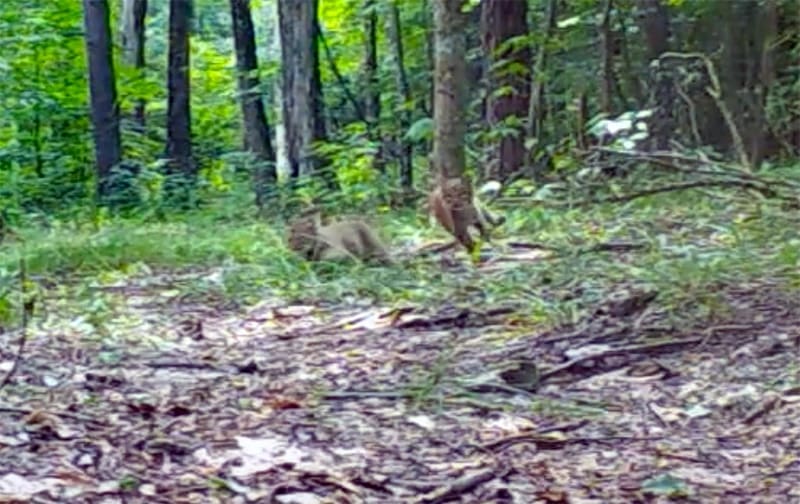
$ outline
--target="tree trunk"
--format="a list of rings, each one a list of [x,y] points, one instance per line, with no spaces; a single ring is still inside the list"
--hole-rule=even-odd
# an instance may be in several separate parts
[[[412,154],[413,156],[412,144],[403,137],[411,125],[411,113],[414,103],[405,69],[404,54],[400,16],[400,12],[396,0],[392,0],[390,8],[390,14],[387,20],[388,36],[392,54],[392,59],[395,66],[395,78],[400,100],[399,113],[400,129],[402,133],[400,141],[401,151],[399,158],[400,170],[400,181],[402,189],[410,191],[413,187]]]
[[[380,89],[377,77],[378,66],[377,57],[377,27],[378,21],[376,0],[364,0],[363,15],[365,16],[364,23],[364,41],[363,81],[366,85],[364,93],[364,112],[370,140],[379,144],[378,150],[373,160],[373,167],[380,172],[385,172],[384,149],[380,133]]]
[[[619,51],[622,57],[622,75],[627,87],[635,102],[634,106],[642,109],[645,105],[645,99],[641,84],[639,73],[634,67],[629,49],[629,42],[627,22],[628,13],[620,10],[618,17],[620,26],[618,38],[619,44]],[[630,105],[623,91],[623,87],[620,82],[617,87],[618,94],[625,110],[630,110]]]
[[[761,53],[761,45],[759,41],[759,19],[761,12],[759,2],[752,0],[731,3],[725,7],[725,17],[728,23],[722,38],[724,44],[721,56],[719,78],[723,94],[722,99],[732,116],[729,121],[735,123],[744,138],[740,146],[735,134],[732,139],[733,150],[738,151],[740,158],[747,158],[747,163],[754,167],[753,162],[752,141],[765,127],[759,99],[754,95],[758,94]]]
[[[138,76],[142,77],[145,71],[145,23],[148,6],[147,0],[123,0],[123,6],[121,24],[121,44],[123,52],[123,61],[128,65],[136,69]],[[144,131],[146,119],[145,114],[146,103],[144,99],[137,99],[134,106],[133,116],[134,122],[140,131]]]
[[[525,165],[524,123],[528,112],[530,95],[530,52],[527,46],[516,46],[514,50],[503,47],[510,38],[528,35],[527,16],[527,0],[484,0],[481,23],[483,35],[483,47],[485,56],[490,62],[487,119],[490,127],[500,126],[513,129],[513,133],[504,134],[497,145],[496,161],[490,163],[487,178],[503,181]],[[512,89],[512,92],[497,92],[502,89]],[[521,74],[516,68],[526,69]]]
[[[433,82],[435,77],[435,28],[432,16],[426,15],[424,19],[426,47],[426,56],[427,66],[431,76],[430,83],[428,87],[426,95],[427,99],[420,100],[421,110],[424,116],[432,118],[435,98],[435,86]],[[432,12],[435,8],[433,4],[437,0],[424,0],[426,6],[425,13]]]
[[[254,154],[256,161],[253,174],[256,205],[259,210],[263,209],[267,193],[276,182],[275,153],[272,146],[270,130],[260,93],[260,84],[253,23],[250,7],[250,0],[230,0],[230,3],[237,62],[238,86],[241,102],[241,108],[247,149]]]
[[[610,115],[613,114],[613,97],[612,99],[614,84],[613,59],[614,52],[613,49],[613,33],[611,25],[611,15],[613,7],[613,0],[605,0],[599,28],[601,57],[600,88],[601,91],[600,96],[601,108],[603,112]]]
[[[445,177],[450,178],[463,177],[465,169],[465,150],[464,145],[466,129],[465,107],[466,75],[466,42],[465,38],[466,16],[460,11],[465,0],[434,0],[435,71],[434,76],[434,140],[433,159],[436,170]]]
[[[112,54],[112,45],[108,5],[107,0],[84,0],[84,14],[85,38],[88,64],[91,110],[97,174],[97,194],[101,201],[107,200],[112,191],[112,169],[121,161],[121,145],[119,125],[119,111]]]
[[[364,0],[363,13],[365,17],[364,22],[364,53],[363,72],[364,94],[363,98],[364,102],[364,110],[365,118],[369,126],[375,125],[380,115],[380,91],[377,80],[377,7],[374,0]]]
[[[312,77],[311,84],[311,99],[313,115],[313,130],[314,134],[313,139],[314,142],[327,140],[327,135],[324,105],[319,53],[318,48],[322,33],[318,17],[318,0],[313,0],[314,4],[313,14],[314,36],[312,37],[311,52]],[[325,168],[326,160],[321,156],[315,156],[314,161],[316,170],[319,172]],[[325,171],[322,175],[328,178],[330,174]]]
[[[668,11],[662,3],[662,0],[638,0],[638,6],[640,18],[639,26],[644,36],[647,53],[647,58],[648,62],[656,59],[669,50],[669,36],[670,32]]]
[[[557,0],[548,0],[546,24],[544,36],[539,48],[534,69],[534,74],[531,78],[531,97],[529,102],[528,125],[528,136],[531,138],[537,138],[542,136],[544,132],[544,122],[547,116],[547,111],[545,105],[545,83],[543,79],[535,79],[534,77],[546,72],[548,60],[548,49],[549,43],[557,26],[557,22],[558,4]]]
[[[288,160],[285,126],[285,119],[283,115],[282,80],[279,73],[272,86],[273,98],[271,105],[277,118],[274,131],[275,137],[276,167],[278,178],[285,181],[291,177],[291,167]],[[267,38],[269,59],[271,63],[279,65],[282,59],[282,51],[280,37],[280,27],[277,3],[262,2],[264,13],[269,29]]]
[[[746,93],[747,119],[751,127],[745,129],[747,140],[750,163],[753,168],[759,168],[767,153],[768,143],[773,139],[770,124],[767,118],[767,107],[769,96],[775,83],[776,75],[774,62],[776,42],[778,38],[778,9],[776,0],[767,0],[760,7],[754,35],[755,40],[751,50],[755,52],[752,56],[755,65],[751,69],[752,79]]]
[[[676,99],[674,77],[669,69],[654,65],[648,68],[648,73],[650,80],[650,103],[654,110],[654,114],[651,121],[652,145],[659,150],[664,150],[668,149],[675,130],[675,120],[673,112]],[[656,60],[663,54],[669,50],[669,35],[670,29],[668,13],[661,0],[638,0],[638,5],[641,17],[639,22],[645,41],[648,63]]]
[[[169,27],[168,73],[167,142],[166,153],[169,160],[168,169],[170,177],[166,189],[168,197],[175,199],[184,206],[189,202],[190,190],[196,180],[195,164],[192,157],[190,93],[190,60],[189,41],[190,21],[192,13],[192,0],[170,0]]]
[[[282,54],[282,88],[283,116],[287,147],[287,154],[292,178],[309,175],[317,171],[321,164],[312,151],[313,142],[325,139],[325,128],[322,116],[321,86],[318,61],[317,0],[278,0],[280,35]]]

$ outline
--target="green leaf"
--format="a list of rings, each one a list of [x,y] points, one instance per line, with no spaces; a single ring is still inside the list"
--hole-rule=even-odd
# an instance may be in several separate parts
[[[686,497],[690,494],[690,490],[687,484],[682,480],[675,478],[670,473],[665,473],[654,478],[648,479],[642,483],[642,490],[646,493],[671,497],[671,498]]]
[[[432,118],[426,117],[416,121],[415,123],[411,125],[405,135],[405,139],[412,141],[432,140],[434,123]]]

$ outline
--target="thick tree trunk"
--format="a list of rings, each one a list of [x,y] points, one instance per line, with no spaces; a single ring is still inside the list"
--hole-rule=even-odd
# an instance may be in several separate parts
[[[647,62],[657,59],[660,55],[669,50],[669,36],[670,32],[668,11],[662,3],[662,0],[637,0],[640,17],[639,24],[644,37],[647,50]]]
[[[112,169],[121,161],[121,145],[119,125],[119,111],[112,54],[112,45],[108,5],[107,0],[84,0],[84,12],[85,38],[88,64],[91,110],[97,174],[97,194],[101,200],[106,200],[112,193]]]
[[[260,80],[257,73],[258,67],[254,30],[249,0],[230,0],[237,63],[238,85],[247,149],[255,155],[256,163],[254,170],[254,189],[257,207],[262,210],[270,187],[274,186],[276,180],[275,161],[275,153],[272,146],[270,130],[260,93]]]
[[[524,122],[528,113],[530,96],[530,52],[527,46],[517,46],[516,50],[501,49],[504,43],[514,37],[528,35],[527,16],[527,0],[484,0],[481,23],[482,27],[484,52],[491,66],[489,73],[490,88],[488,93],[487,118],[490,127],[501,125],[505,128],[512,127],[513,133],[503,135],[498,144],[494,162],[489,163],[486,177],[502,181],[525,165]],[[509,70],[514,67],[524,69],[524,73]],[[510,89],[514,91],[498,93],[499,89]]]
[[[171,176],[167,188],[168,196],[177,198],[180,203],[186,204],[189,200],[189,190],[196,180],[195,164],[192,157],[190,93],[190,61],[189,40],[190,22],[192,11],[192,0],[170,0],[168,66],[167,146],[166,154],[169,159],[168,169]]]
[[[413,152],[411,143],[402,137],[411,125],[411,112],[414,102],[411,92],[405,68],[400,12],[396,0],[393,0],[390,7],[390,14],[387,19],[388,37],[392,55],[392,59],[395,66],[395,79],[400,99],[399,112],[400,129],[402,133],[400,141],[401,151],[399,158],[401,187],[406,190],[411,190],[413,186],[412,156]]]
[[[434,145],[433,158],[436,170],[445,177],[450,178],[463,177],[465,169],[465,153],[464,144],[466,129],[465,107],[466,81],[465,39],[466,17],[461,11],[464,0],[434,0],[435,54],[434,99]]]
[[[318,42],[316,25],[317,7],[317,0],[278,0],[281,48],[282,56],[282,89],[283,115],[288,158],[291,178],[313,174],[319,167],[319,162],[312,153],[313,142],[325,139],[325,128],[322,114],[321,87],[318,64]]]
[[[123,61],[128,65],[136,69],[141,78],[145,70],[145,23],[148,6],[147,0],[123,0],[123,6],[121,24],[121,42],[123,53]],[[137,99],[134,106],[133,118],[140,131],[144,130],[146,119],[145,113],[146,103],[144,99]]]

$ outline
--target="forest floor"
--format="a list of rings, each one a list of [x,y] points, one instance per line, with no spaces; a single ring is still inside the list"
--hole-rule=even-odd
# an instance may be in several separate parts
[[[271,300],[244,307],[182,295],[181,283],[216,271],[150,274],[146,279],[75,286],[105,293],[97,307],[75,307],[70,289],[53,290],[39,302],[41,314],[31,320],[18,370],[0,393],[0,494],[2,502],[239,502],[319,503],[324,502],[426,503],[449,502],[637,502],[684,497],[686,502],[800,502],[800,389],[797,385],[800,342],[800,299],[768,278],[745,284],[720,285],[716,302],[728,307],[709,322],[680,324],[658,304],[659,293],[621,285],[578,321],[542,329],[519,316],[514,305],[478,306],[358,303],[300,305]],[[538,367],[520,380],[502,370],[521,362]],[[15,348],[6,347],[0,365],[3,374],[11,368]]]

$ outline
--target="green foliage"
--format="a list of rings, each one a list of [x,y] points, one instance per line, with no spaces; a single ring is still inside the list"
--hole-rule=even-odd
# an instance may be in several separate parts
[[[19,306],[17,292],[18,288],[16,275],[4,268],[0,270],[0,328],[9,326],[15,322],[17,313],[20,311],[21,307]]]
[[[800,287],[800,245],[793,217],[768,201],[742,202],[712,199],[699,192],[653,196],[621,204],[569,210],[539,205],[506,209],[507,223],[495,232],[496,243],[483,251],[495,255],[503,252],[503,238],[543,243],[556,250],[555,258],[524,261],[491,273],[471,267],[466,253],[456,254],[465,268],[441,270],[438,259],[403,256],[402,251],[424,237],[444,239],[441,228],[421,227],[416,211],[369,215],[384,237],[400,255],[396,266],[382,267],[354,262],[306,263],[284,246],[284,222],[277,219],[263,221],[248,217],[249,202],[234,198],[165,222],[124,219],[107,215],[91,224],[51,220],[48,228],[21,228],[21,241],[0,244],[0,316],[11,322],[17,315],[16,257],[24,253],[32,279],[87,277],[104,284],[152,274],[164,268],[205,272],[175,286],[186,296],[201,299],[234,300],[247,303],[274,298],[312,303],[324,301],[351,303],[365,298],[382,303],[406,303],[439,304],[443,299],[457,306],[490,306],[510,303],[519,306],[527,327],[547,328],[554,325],[578,323],[621,286],[644,287],[658,291],[658,304],[674,315],[677,326],[696,320],[716,319],[733,313],[719,290],[769,278],[772,284],[794,296]],[[103,335],[115,301],[88,293],[72,296],[80,300],[99,336]],[[616,241],[641,243],[646,246],[623,257],[612,252],[586,252],[594,245]],[[331,198],[331,208],[345,208],[351,203]]]
[[[0,210],[9,207],[11,201],[24,202],[26,208],[52,206],[66,199],[85,197],[88,187],[84,181],[85,160],[91,156],[86,108],[87,87],[84,78],[84,42],[81,33],[81,3],[63,0],[50,2],[25,2],[10,0],[0,8],[0,51],[0,86],[3,90],[3,106],[0,112]]]
[[[405,139],[415,142],[424,141],[432,141],[433,137],[433,132],[434,126],[433,119],[429,117],[424,117],[414,122],[405,134]]]

